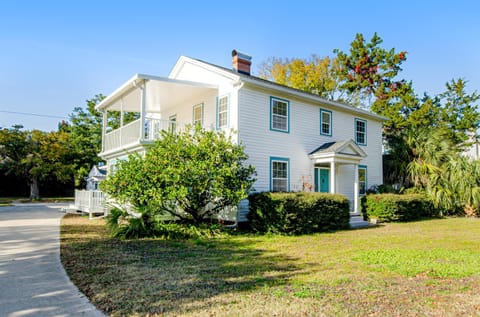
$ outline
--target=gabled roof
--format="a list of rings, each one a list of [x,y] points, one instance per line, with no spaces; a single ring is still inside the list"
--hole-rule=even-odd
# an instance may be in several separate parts
[[[90,171],[88,175],[88,178],[93,177],[105,177],[106,175],[106,170],[104,169],[99,169],[97,165],[94,165]]]
[[[172,70],[169,77],[176,74],[179,70],[179,62],[183,62],[187,60],[196,64],[203,64],[212,70],[216,70],[222,73],[227,77],[232,78],[236,78],[245,83],[256,86],[275,90],[307,100],[312,101],[333,107],[342,109],[342,110],[374,119],[380,121],[385,121],[389,119],[366,110],[355,107],[351,105],[323,98],[317,95],[283,85],[254,76],[236,72],[235,70],[220,66],[198,59],[185,56],[181,56]]]
[[[309,156],[313,158],[324,157],[335,155],[350,156],[362,158],[366,157],[368,155],[351,139],[347,140],[332,142],[325,143],[320,146],[309,153]]]

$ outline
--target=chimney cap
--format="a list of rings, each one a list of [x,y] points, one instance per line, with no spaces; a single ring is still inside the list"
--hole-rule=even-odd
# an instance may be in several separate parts
[[[249,55],[238,51],[234,49],[233,51],[232,49],[232,57],[238,56],[236,57],[244,60],[251,61],[252,57]]]

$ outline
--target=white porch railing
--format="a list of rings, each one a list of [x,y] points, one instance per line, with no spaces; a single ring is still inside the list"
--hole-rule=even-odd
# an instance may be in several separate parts
[[[145,122],[144,134],[142,138],[140,128],[142,120],[138,119],[126,125],[105,134],[103,152],[118,149],[131,144],[139,143],[142,141],[152,141],[160,137],[160,131],[167,130],[173,130],[178,131],[186,126],[184,124],[179,124],[178,122],[174,121],[155,119],[146,119]]]
[[[105,196],[103,192],[99,191],[81,190],[75,190],[75,209],[89,214],[89,218],[91,219],[93,214],[106,214],[107,210],[105,202],[106,202]]]

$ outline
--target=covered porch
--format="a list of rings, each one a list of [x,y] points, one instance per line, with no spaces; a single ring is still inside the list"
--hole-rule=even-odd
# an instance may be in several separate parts
[[[313,167],[315,191],[317,192],[340,193],[346,195],[351,200],[351,216],[360,216],[360,210],[359,199],[360,193],[359,170],[359,166],[361,162],[367,155],[352,139],[343,141],[330,142],[323,144],[314,150],[309,154]]]
[[[190,111],[196,100],[201,101],[203,96],[218,93],[218,87],[212,85],[141,74],[137,74],[97,105],[95,109],[102,113],[102,148],[99,156],[105,159],[117,156],[121,153],[128,153],[140,150],[151,143],[160,136],[160,131],[167,130],[175,131],[184,128],[186,124],[191,124],[193,120],[177,120],[177,115],[170,115],[183,108],[182,112]]]

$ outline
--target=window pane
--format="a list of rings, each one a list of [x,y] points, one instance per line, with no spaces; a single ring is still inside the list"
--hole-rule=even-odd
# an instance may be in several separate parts
[[[275,129],[283,130],[287,130],[287,119],[288,118],[275,115],[273,115],[273,120],[272,127]]]
[[[273,102],[273,114],[281,115],[283,116],[287,116],[287,103],[275,100]]]
[[[322,112],[322,122],[325,123],[330,123],[330,113],[326,112]]]
[[[330,128],[329,124],[323,123],[322,124],[322,133],[325,134],[330,134]]]
[[[365,142],[364,134],[360,132],[357,132],[356,137],[357,135],[357,143],[364,144]]]
[[[272,162],[272,170],[273,168],[272,176],[275,178],[286,178],[287,176],[287,163],[283,162]]]
[[[288,190],[287,187],[287,180],[285,179],[273,179],[272,188],[273,191],[280,191],[285,192]]]
[[[357,121],[357,131],[360,132],[365,132],[365,122],[361,121]]]
[[[219,127],[223,127],[227,126],[227,113],[225,112],[221,113],[219,113],[219,119],[218,117],[219,124],[218,122]]]

